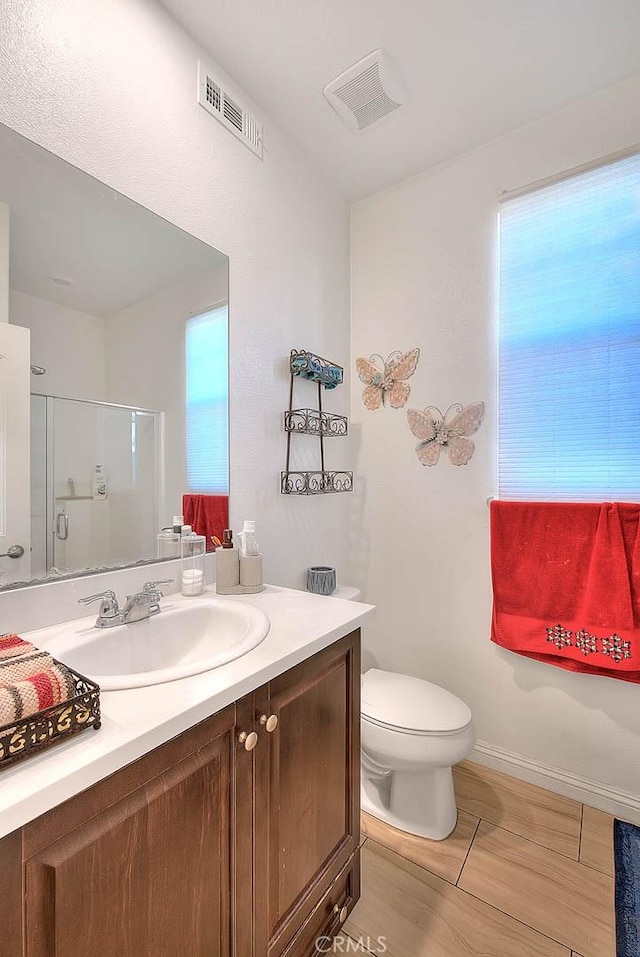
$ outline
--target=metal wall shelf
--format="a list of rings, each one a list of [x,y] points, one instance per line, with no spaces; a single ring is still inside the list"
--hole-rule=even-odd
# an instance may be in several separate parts
[[[310,495],[353,491],[353,473],[349,471],[328,471],[281,471],[281,490],[283,494]]]
[[[287,437],[286,465],[281,474],[281,494],[310,495],[353,491],[353,473],[349,471],[334,471],[325,469],[324,438],[346,436],[348,432],[348,419],[344,416],[324,412],[322,406],[322,387],[332,389],[343,382],[343,367],[303,350],[292,350],[290,356],[290,371],[291,377],[288,409],[284,414],[284,427]],[[291,436],[304,434],[314,436],[320,440],[320,470],[298,471],[290,470]],[[293,409],[294,382],[298,378],[305,378],[318,384],[318,409]]]
[[[324,412],[314,409],[297,409],[284,412],[284,425],[285,431],[297,434],[307,434],[315,436],[330,437],[344,436],[348,434],[348,417]]]

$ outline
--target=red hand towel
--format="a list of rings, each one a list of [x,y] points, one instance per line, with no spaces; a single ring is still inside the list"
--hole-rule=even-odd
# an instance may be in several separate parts
[[[491,553],[494,600],[491,640],[515,652],[571,670],[611,676],[640,683],[640,564],[639,505],[633,504],[516,503],[495,501],[491,503]]]
[[[207,551],[212,551],[215,547],[212,541],[214,535],[222,542],[223,530],[228,527],[229,517],[228,505],[229,501],[228,496],[216,495],[183,494],[183,514],[185,523],[190,525],[197,534],[205,536]]]

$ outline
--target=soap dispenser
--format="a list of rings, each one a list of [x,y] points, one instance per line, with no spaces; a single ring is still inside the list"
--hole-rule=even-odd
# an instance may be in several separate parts
[[[173,515],[173,526],[164,528],[157,536],[157,540],[156,557],[160,559],[171,559],[181,557],[181,539],[183,523],[183,515]]]
[[[223,533],[223,545],[216,549],[216,592],[220,594],[236,594],[240,581],[239,550],[233,543],[233,533],[231,529],[225,529]]]

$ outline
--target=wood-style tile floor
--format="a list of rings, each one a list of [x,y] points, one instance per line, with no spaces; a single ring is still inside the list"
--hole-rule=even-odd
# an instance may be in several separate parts
[[[332,952],[385,954],[389,957],[615,957],[612,816],[467,761],[453,770],[459,814],[455,832],[444,842],[431,842],[394,829],[365,814],[362,821],[362,895]]]

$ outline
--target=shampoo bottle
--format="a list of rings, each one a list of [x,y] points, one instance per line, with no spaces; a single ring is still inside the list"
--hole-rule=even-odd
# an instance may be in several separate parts
[[[247,589],[258,591],[262,590],[263,585],[262,576],[262,556],[259,552],[255,536],[255,521],[245,520],[243,528],[239,535],[241,540],[240,555],[240,585]]]
[[[103,465],[96,465],[93,472],[92,483],[92,495],[94,500],[106,500],[108,491],[106,477],[105,475]]]

